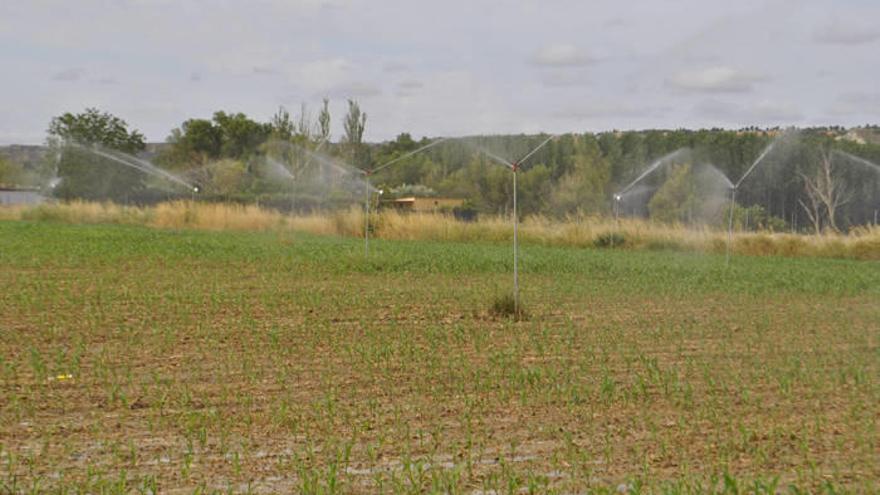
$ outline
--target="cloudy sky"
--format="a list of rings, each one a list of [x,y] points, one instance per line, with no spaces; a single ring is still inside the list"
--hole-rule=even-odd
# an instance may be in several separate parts
[[[172,129],[189,117],[209,117],[216,110],[239,111],[266,121],[281,104],[297,114],[303,101],[314,114],[323,95],[331,97],[335,139],[339,137],[346,98],[356,98],[368,115],[366,138],[374,141],[387,139],[404,130],[418,136],[456,136],[477,133],[554,132],[661,127],[720,127],[880,123],[880,2],[873,0],[479,0],[81,0],[73,1],[9,0],[0,3],[0,143],[42,143],[51,116],[94,106],[122,117],[153,141],[163,141]]]

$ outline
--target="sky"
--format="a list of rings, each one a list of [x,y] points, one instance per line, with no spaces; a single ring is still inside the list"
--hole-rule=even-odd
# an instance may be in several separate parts
[[[364,139],[381,142],[406,131],[415,136],[459,136],[477,134],[598,131],[619,129],[880,124],[880,63],[880,2],[873,0],[524,0],[239,0],[82,0],[72,1],[10,0],[0,4],[0,144],[42,144],[49,121],[55,115],[95,107],[121,117],[153,142],[162,141],[187,118],[209,118],[215,111],[240,112],[265,122],[282,106],[299,115],[302,104],[314,118],[323,97],[330,97],[334,139],[340,139],[347,98],[356,99],[368,116]]]

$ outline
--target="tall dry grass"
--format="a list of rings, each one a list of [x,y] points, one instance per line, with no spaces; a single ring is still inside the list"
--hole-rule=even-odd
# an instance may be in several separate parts
[[[73,202],[25,206],[0,207],[0,220],[57,221],[67,223],[101,223],[142,225],[166,229],[262,231],[301,231],[315,234],[358,237],[363,235],[364,215],[358,208],[343,211],[290,216],[252,205],[245,205],[176,201],[149,207],[122,206],[108,203]],[[727,233],[718,230],[663,224],[637,219],[614,220],[606,217],[575,216],[560,220],[532,215],[520,224],[520,237],[524,243],[551,246],[593,247],[654,250],[665,249],[722,253],[726,250]],[[745,255],[826,257],[868,260],[880,260],[880,228],[875,226],[856,229],[846,235],[805,235],[759,232],[739,232],[734,235],[733,253]],[[461,222],[446,214],[408,214],[387,210],[371,215],[371,236],[387,239],[468,242],[502,242],[512,240],[512,230],[509,218],[485,217],[475,222]]]

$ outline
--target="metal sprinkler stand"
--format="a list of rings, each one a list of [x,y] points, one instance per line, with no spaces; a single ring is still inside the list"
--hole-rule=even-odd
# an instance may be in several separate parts
[[[726,265],[730,265],[731,251],[732,246],[733,224],[734,211],[735,205],[735,201],[737,186],[731,187],[731,198],[729,210],[729,216],[728,235],[726,253]]]
[[[370,170],[364,172],[365,180],[365,206],[364,238],[365,243],[364,248],[365,257],[369,256],[369,231],[370,209],[370,187],[369,178],[374,171]]]
[[[514,312],[515,318],[519,318],[519,295],[518,272],[518,220],[517,197],[517,178],[519,166],[519,162],[512,162],[511,167],[513,175],[513,265],[514,307]]]
[[[405,154],[373,168],[369,170],[360,170],[364,176],[365,184],[365,228],[364,232],[365,248],[365,258],[369,253],[369,240],[370,190],[369,177],[376,172],[377,172],[414,155],[424,151],[441,143],[447,141],[447,138],[440,138],[428,144],[418,148]],[[379,192],[380,196],[384,192],[380,190]]]
[[[520,316],[519,303],[518,259],[518,218],[517,195],[517,179],[518,171],[524,163],[549,142],[558,136],[552,135],[519,159],[512,162],[507,160],[484,149],[479,148],[479,151],[487,156],[493,161],[503,166],[511,171],[513,175],[513,253],[514,257],[513,276],[514,288],[513,286],[514,309],[514,313],[517,320]]]
[[[613,234],[617,234],[620,230],[619,219],[620,201],[622,198],[621,194],[617,193],[613,197],[614,201],[613,210],[614,210],[615,226],[616,231],[618,231]],[[612,248],[614,247],[615,239],[615,235],[610,235],[610,243]]]

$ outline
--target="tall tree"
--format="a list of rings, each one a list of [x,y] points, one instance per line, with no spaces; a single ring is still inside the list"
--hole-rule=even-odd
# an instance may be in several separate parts
[[[270,124],[272,128],[272,136],[274,139],[285,140],[290,140],[296,130],[296,126],[291,118],[290,114],[284,106],[280,106],[278,110],[271,119]]]
[[[361,111],[358,103],[354,100],[348,99],[348,113],[345,118],[344,123],[344,142],[347,148],[352,164],[358,167],[366,169],[369,165],[366,162],[366,155],[363,144],[363,136],[367,114]]]
[[[319,134],[318,138],[319,142],[324,142],[329,141],[331,130],[331,115],[329,109],[329,98],[323,98],[322,107],[318,117]]]

